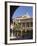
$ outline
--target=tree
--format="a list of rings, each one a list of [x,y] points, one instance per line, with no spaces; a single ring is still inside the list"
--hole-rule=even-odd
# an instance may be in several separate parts
[[[15,30],[20,30],[21,27],[19,23],[17,22],[15,22],[14,29]]]

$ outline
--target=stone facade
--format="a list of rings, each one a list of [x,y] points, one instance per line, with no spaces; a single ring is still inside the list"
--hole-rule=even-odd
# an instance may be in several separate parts
[[[24,33],[25,32],[30,31],[28,32],[33,32],[33,18],[29,16],[22,16],[24,17],[20,16],[22,17],[17,17],[14,22],[18,22],[22,28],[21,30],[15,31],[14,35],[20,37],[18,36],[22,36]],[[25,30],[22,30],[23,29]]]

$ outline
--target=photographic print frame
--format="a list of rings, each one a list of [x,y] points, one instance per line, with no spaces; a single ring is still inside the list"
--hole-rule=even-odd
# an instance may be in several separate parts
[[[15,44],[28,43],[35,43],[36,41],[36,27],[35,29],[36,25],[36,17],[35,19],[36,15],[36,3],[32,3],[22,2],[5,2],[5,44]],[[27,39],[29,40],[25,39],[27,40],[10,40],[10,34],[9,29],[10,31],[9,27],[10,29],[10,6],[33,6],[34,13],[33,11],[34,14],[33,17],[34,15],[33,20],[34,24],[33,25],[33,31],[34,29],[33,34],[33,39],[31,40]],[[17,41],[17,42],[16,43],[16,41]]]

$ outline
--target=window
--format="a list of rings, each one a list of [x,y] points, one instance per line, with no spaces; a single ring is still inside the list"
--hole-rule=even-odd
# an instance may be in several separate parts
[[[27,22],[26,26],[29,27],[29,22]]]
[[[31,21],[31,26],[32,28],[33,24]]]
[[[25,27],[25,23],[22,23],[22,26]]]

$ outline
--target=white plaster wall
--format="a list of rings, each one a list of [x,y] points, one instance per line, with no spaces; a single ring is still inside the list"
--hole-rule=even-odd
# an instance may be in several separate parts
[[[37,41],[37,3],[36,5],[36,43]]]

